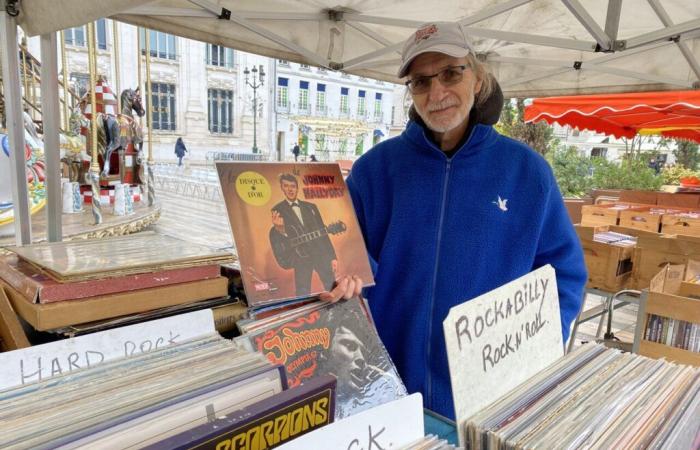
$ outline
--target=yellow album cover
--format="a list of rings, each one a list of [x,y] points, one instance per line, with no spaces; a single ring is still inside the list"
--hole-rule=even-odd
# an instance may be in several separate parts
[[[374,282],[364,242],[348,191],[337,164],[310,163],[220,162],[216,165],[241,268],[242,277],[249,306],[263,306],[288,300],[312,296],[332,289],[336,280],[347,275],[359,275],[366,287]]]

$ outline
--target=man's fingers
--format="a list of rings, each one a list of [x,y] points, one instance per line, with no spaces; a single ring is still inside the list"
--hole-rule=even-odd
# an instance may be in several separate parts
[[[353,296],[359,296],[361,293],[363,286],[362,280],[361,278],[357,276],[352,276],[355,281],[355,288],[353,294]]]
[[[318,295],[320,299],[327,302],[334,303],[341,299],[345,294],[348,288],[349,278],[346,276],[339,280],[334,288],[329,292],[325,292]]]
[[[342,299],[348,299],[359,296],[361,294],[362,286],[362,280],[357,276],[345,276],[339,279],[335,287],[329,292],[325,292],[318,295],[320,299],[327,302],[334,303]]]

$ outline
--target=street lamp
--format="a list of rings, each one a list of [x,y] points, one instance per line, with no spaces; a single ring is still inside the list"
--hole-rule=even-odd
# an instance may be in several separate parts
[[[245,83],[253,89],[253,115],[254,135],[254,139],[252,151],[254,153],[258,153],[257,142],[257,131],[256,127],[257,117],[257,111],[258,107],[257,102],[257,89],[263,86],[265,74],[263,65],[259,65],[259,68],[254,66],[250,71],[247,66],[244,71],[245,79]],[[252,71],[252,84],[249,78],[249,76]]]

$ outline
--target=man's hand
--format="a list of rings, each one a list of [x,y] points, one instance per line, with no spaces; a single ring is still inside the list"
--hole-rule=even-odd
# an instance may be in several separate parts
[[[285,225],[284,224],[284,220],[282,216],[278,211],[273,209],[272,212],[272,223],[276,230],[280,233],[286,235]]]
[[[337,259],[335,259],[331,261],[331,267],[334,274],[335,275],[339,274],[338,273],[338,263]]]
[[[334,303],[342,299],[349,299],[360,295],[363,284],[361,279],[357,276],[345,276],[337,281],[336,286],[329,292],[324,292],[318,295],[320,299],[327,302]]]

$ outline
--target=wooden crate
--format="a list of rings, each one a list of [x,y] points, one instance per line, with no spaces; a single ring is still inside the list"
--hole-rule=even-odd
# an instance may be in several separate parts
[[[613,204],[601,205],[584,205],[582,208],[581,226],[594,226],[617,225],[619,222],[619,218],[622,211],[633,208],[637,209],[644,206],[618,203]]]
[[[663,216],[661,224],[661,231],[665,234],[672,234],[692,236],[700,236],[700,211],[691,211],[675,214],[668,214]]]
[[[634,246],[622,246],[594,241],[593,237],[596,232],[607,231],[607,227],[595,227],[575,226],[581,243],[588,274],[587,287],[616,292],[624,288],[631,279]]]
[[[650,315],[660,316],[666,319],[689,322],[700,326],[700,300],[661,292],[649,292],[645,301],[640,306],[635,340],[637,353],[654,358],[662,358],[679,363],[700,366],[700,353],[666,344],[652,341],[646,339],[646,328]]]
[[[660,232],[662,219],[666,214],[676,214],[686,212],[683,210],[652,207],[641,209],[636,209],[624,210],[620,212],[619,225],[625,227],[639,229],[656,233]]]

